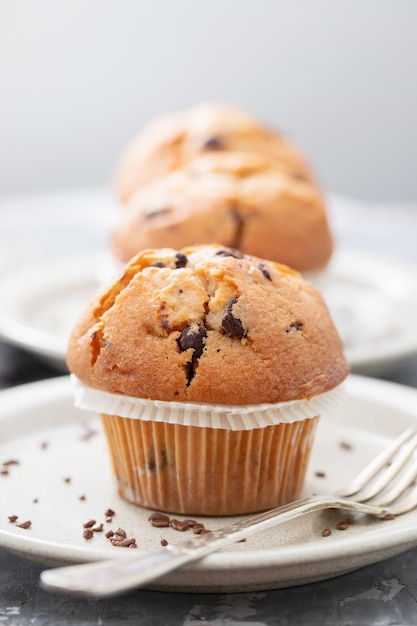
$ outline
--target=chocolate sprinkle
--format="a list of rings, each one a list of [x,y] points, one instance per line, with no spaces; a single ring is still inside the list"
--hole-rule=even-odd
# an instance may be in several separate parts
[[[96,520],[92,519],[90,519],[83,522],[83,528],[89,528],[93,527],[96,523]]]
[[[352,449],[352,445],[350,443],[343,441],[339,444],[342,449],[346,450],[350,450]]]
[[[189,529],[191,527],[190,526],[186,520],[183,521],[175,519],[170,520],[170,526],[175,530],[180,532],[184,532],[184,531]],[[193,528],[195,528],[195,524]]]
[[[157,513],[153,513],[155,514],[150,515],[148,519],[152,525],[152,526],[157,527],[168,527],[170,524],[170,519],[168,516],[161,514]]]
[[[29,520],[26,521],[19,524],[17,524],[17,527],[24,529],[28,529],[31,525],[33,523]]]

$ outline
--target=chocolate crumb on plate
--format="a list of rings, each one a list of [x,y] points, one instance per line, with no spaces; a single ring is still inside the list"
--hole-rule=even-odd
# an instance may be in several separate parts
[[[352,444],[349,444],[351,443],[345,441],[341,441],[339,445],[341,446],[339,447],[345,450],[351,450],[352,448]]]
[[[106,517],[113,517],[115,515],[115,511],[110,508],[107,508],[104,514]]]
[[[103,523],[95,523],[92,527],[91,525],[91,530],[94,532],[102,532],[103,530]]]
[[[26,521],[16,525],[18,527],[23,529],[27,529],[31,526],[32,522],[29,520]]]
[[[135,548],[137,547],[135,538],[128,538],[125,530],[118,528],[115,532],[111,531],[107,531],[105,534],[106,538],[108,538],[113,546],[118,547],[122,547]]]
[[[170,524],[170,518],[166,515],[158,513],[154,513],[149,516],[148,521],[155,527],[168,527]]]
[[[321,470],[319,470],[315,472],[315,476],[321,478],[325,478],[326,476],[325,472]]]
[[[180,532],[184,532],[190,528],[190,525],[184,520],[185,521],[174,519],[172,519],[169,525],[175,530]],[[195,529],[195,524],[194,527]]]
[[[339,530],[343,531],[347,529],[349,525],[349,523],[345,520],[343,520],[336,524],[336,528]]]
[[[326,528],[322,530],[322,536],[325,537],[329,536],[333,533],[332,532],[330,528]]]
[[[168,541],[165,539],[161,539],[161,546],[165,547],[166,546],[168,545]]]
[[[386,514],[380,519],[383,521],[389,521],[394,520],[396,516],[393,514]]]
[[[94,535],[94,532],[90,529],[92,528],[86,528],[83,532],[83,538],[87,540],[91,539]]]
[[[71,477],[69,476],[65,476],[64,475],[63,480],[66,483],[70,483],[71,481]]]
[[[16,515],[12,515],[8,516],[9,521],[12,523],[16,522],[18,518],[18,516]]]
[[[204,533],[202,532],[206,530],[203,523],[198,523],[194,525],[192,529],[194,534],[199,534]]]
[[[19,461],[15,459],[11,459],[2,463],[3,466],[19,465]]]
[[[90,520],[85,520],[83,524],[83,528],[89,528],[93,527],[96,523],[96,520],[94,519],[88,519]]]
[[[5,467],[0,469],[0,475],[7,475],[9,474],[9,470]]]

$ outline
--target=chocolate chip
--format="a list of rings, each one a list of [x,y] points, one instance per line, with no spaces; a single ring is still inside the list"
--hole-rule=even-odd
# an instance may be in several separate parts
[[[222,327],[224,334],[228,336],[243,337],[247,334],[246,333],[243,327],[241,320],[233,315],[232,309],[238,300],[238,296],[235,296],[231,299],[230,299],[225,308],[222,319]]]
[[[244,219],[236,207],[232,207],[230,210],[230,213],[236,225],[236,229],[234,235],[233,241],[231,243],[231,248],[239,249],[242,240],[243,234]]]
[[[191,358],[185,365],[187,377],[187,386],[189,386],[195,374],[199,359],[204,349],[204,341],[207,336],[207,329],[201,324],[195,323],[190,326],[185,327],[178,338],[177,343],[181,351],[185,351],[189,349],[194,350]]]
[[[170,208],[169,206],[162,204],[161,205],[157,205],[152,207],[148,207],[145,211],[144,214],[146,218],[152,218],[158,215],[160,215],[169,212]]]
[[[264,262],[260,262],[258,266],[262,273],[267,279],[267,280],[272,281],[272,278],[269,271],[266,269],[265,264]]]
[[[177,252],[176,254],[176,258],[175,267],[178,269],[186,266],[188,262],[188,258],[185,254],[181,252]]]
[[[224,148],[224,144],[222,140],[219,136],[212,136],[205,141],[203,145],[204,148],[210,150],[217,150],[222,149]]]
[[[190,348],[194,350],[194,357],[199,358],[203,351],[204,344],[204,340],[207,336],[207,330],[202,324],[196,323],[189,326],[185,327],[181,332],[180,336],[178,337],[177,342],[181,350],[184,351]]]
[[[288,334],[293,331],[301,331],[303,328],[303,323],[299,321],[294,321],[296,322],[292,322],[285,330],[286,333]]]
[[[245,257],[244,256],[243,254],[237,250],[231,249],[221,249],[216,252],[216,256],[222,256],[226,257],[229,256],[233,257],[237,259],[241,259]]]
[[[162,268],[166,267],[166,264],[162,263],[164,262],[157,261],[155,262],[150,264],[149,267],[153,267]]]

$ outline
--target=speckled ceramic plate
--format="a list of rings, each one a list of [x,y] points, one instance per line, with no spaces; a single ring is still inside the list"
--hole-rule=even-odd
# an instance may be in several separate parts
[[[375,374],[417,353],[417,267],[402,261],[390,261],[371,254],[345,249],[336,253],[325,271],[307,276],[323,293],[342,338],[347,358],[353,371],[357,373]],[[0,337],[34,353],[58,367],[64,369],[67,340],[72,326],[91,295],[97,291],[104,276],[109,277],[110,271],[108,257],[105,253],[94,257],[60,262],[50,266],[30,267],[20,266],[19,271],[0,276]]]
[[[106,445],[97,416],[75,409],[72,403],[72,391],[67,376],[0,392],[0,500],[3,506],[0,521],[0,546],[49,566],[113,558],[132,558],[143,550],[158,549],[162,538],[172,543],[185,539],[185,535],[172,529],[152,527],[148,521],[149,512],[123,501],[118,497],[108,461]],[[178,591],[248,591],[291,586],[330,578],[379,561],[417,545],[417,510],[387,522],[358,515],[345,531],[337,530],[336,524],[347,515],[337,510],[312,514],[255,536],[166,576],[153,584],[151,588]],[[304,490],[305,494],[334,491],[358,472],[388,441],[417,420],[417,390],[368,378],[352,375],[347,382],[347,399],[333,414],[322,419],[318,430]],[[102,522],[105,530],[120,527],[137,540],[138,550],[114,547],[102,532],[96,532],[91,540],[83,539],[83,523],[87,518]],[[217,528],[224,525],[230,518],[199,518],[207,528]],[[116,512],[111,522],[106,522],[105,512],[109,508]],[[32,523],[26,530],[17,525],[28,520]],[[330,536],[322,537],[324,527],[333,530]],[[18,515],[16,522],[9,522],[8,516]]]

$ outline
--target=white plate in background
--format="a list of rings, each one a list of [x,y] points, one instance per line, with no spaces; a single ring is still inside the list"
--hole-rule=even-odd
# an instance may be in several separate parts
[[[162,537],[172,543],[185,539],[186,535],[169,528],[153,528],[148,521],[149,511],[119,499],[111,472],[105,439],[97,416],[74,408],[68,376],[17,387],[0,392],[0,463],[17,462],[7,466],[9,474],[0,476],[0,500],[3,506],[0,521],[0,547],[49,566],[114,558],[131,558],[147,550],[159,548]],[[327,579],[385,559],[417,545],[417,510],[387,521],[360,515],[344,532],[336,529],[337,522],[346,518],[346,512],[330,510],[315,513],[258,534],[175,572],[152,584],[150,588],[177,591],[244,591],[279,588]],[[303,494],[334,492],[345,484],[391,440],[409,426],[417,423],[417,390],[369,378],[352,375],[346,382],[346,399],[342,405],[319,423]],[[104,533],[96,533],[90,541],[83,539],[83,523],[87,518],[103,522],[105,529],[121,527],[137,541],[138,550],[129,550],[112,546]],[[233,518],[198,518],[208,528],[220,528]],[[9,515],[18,515],[18,523],[31,519],[31,527],[26,530],[7,520]],[[111,524],[105,521],[105,512],[110,507],[115,513]],[[328,527],[332,529],[331,536],[323,537],[322,530]]]
[[[307,276],[323,293],[343,341],[347,358],[353,371],[357,373],[377,374],[417,353],[417,267],[404,261],[386,259],[377,255],[352,249],[342,249],[336,252],[325,270]],[[107,256],[103,254],[81,259],[62,261],[49,265],[20,267],[18,272],[8,272],[0,283],[0,338],[32,352],[60,368],[64,368],[67,339],[78,314],[83,310],[90,296],[100,288],[100,277],[109,273]]]

